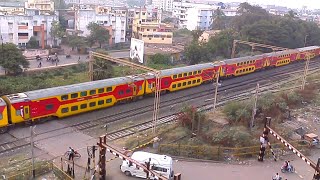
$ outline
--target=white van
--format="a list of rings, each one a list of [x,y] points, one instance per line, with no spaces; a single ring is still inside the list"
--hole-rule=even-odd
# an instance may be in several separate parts
[[[173,179],[173,162],[171,157],[164,155],[155,154],[146,152],[138,151],[132,154],[131,158],[137,161],[142,164],[144,164],[150,160],[150,169],[151,169],[169,179]],[[121,171],[127,175],[128,176],[133,176],[142,178],[146,178],[147,173],[140,169],[138,169],[133,166],[129,166],[129,161],[126,160],[125,159],[120,167]],[[149,176],[149,177],[153,178],[150,176]]]

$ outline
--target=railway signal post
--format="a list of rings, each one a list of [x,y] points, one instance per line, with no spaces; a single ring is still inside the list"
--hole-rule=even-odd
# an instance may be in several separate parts
[[[308,52],[306,55],[306,63],[304,69],[304,73],[302,78],[302,82],[301,89],[304,90],[306,82],[307,74],[308,74],[309,64],[311,57],[311,56]]]

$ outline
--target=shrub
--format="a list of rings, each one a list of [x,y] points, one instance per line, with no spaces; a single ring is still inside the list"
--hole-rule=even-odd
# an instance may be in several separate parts
[[[233,147],[242,147],[254,145],[254,139],[252,136],[244,126],[238,126],[236,127],[232,127],[226,128],[212,137],[212,143],[216,144],[220,144],[224,146]]]
[[[245,123],[249,121],[251,117],[251,111],[252,107],[250,107],[249,102],[245,101],[246,102],[233,102],[229,103],[224,107],[223,111],[226,115],[229,120],[232,121],[229,123],[236,123],[243,122]]]

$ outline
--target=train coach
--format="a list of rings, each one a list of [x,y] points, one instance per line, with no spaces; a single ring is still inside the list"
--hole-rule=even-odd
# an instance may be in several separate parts
[[[7,105],[3,99],[1,97],[0,100],[0,128],[3,127],[7,126],[9,122],[7,111]]]
[[[112,106],[116,103],[119,102],[131,100],[144,95],[145,80],[141,77],[122,77],[103,80],[72,85],[50,88],[3,96],[3,98],[7,103],[10,115],[10,124],[14,124],[29,120],[35,120],[46,117],[58,117],[60,118],[98,109]]]

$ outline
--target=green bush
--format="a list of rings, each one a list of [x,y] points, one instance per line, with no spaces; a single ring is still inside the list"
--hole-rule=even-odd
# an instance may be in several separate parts
[[[248,101],[240,102],[234,101],[236,102],[231,102],[224,106],[223,112],[224,112],[227,117],[230,121],[230,123],[235,123],[242,122],[246,123],[251,117],[252,106]]]
[[[212,137],[212,143],[214,144],[218,144],[229,147],[244,147],[254,145],[255,142],[253,137],[252,136],[244,126],[239,126],[235,127],[230,127],[226,128]]]

